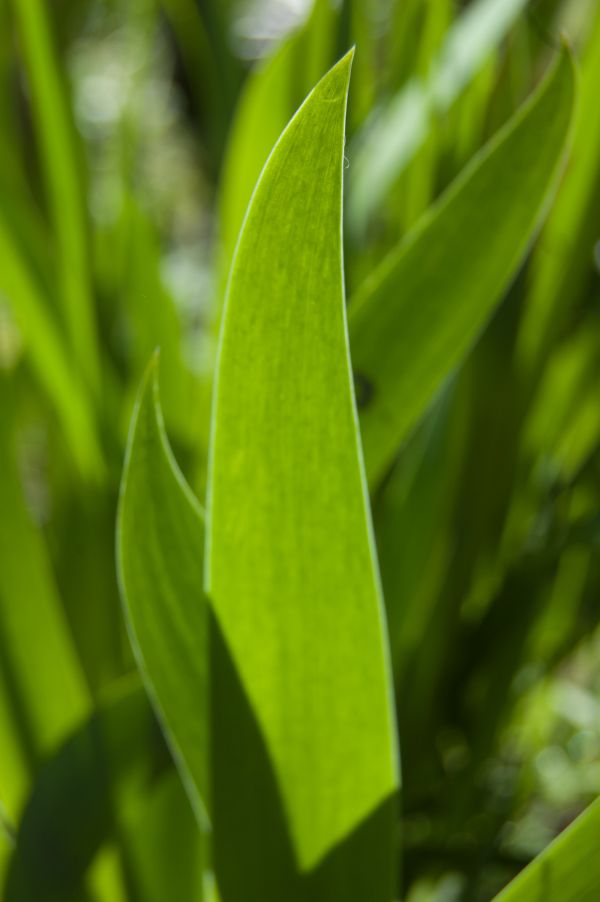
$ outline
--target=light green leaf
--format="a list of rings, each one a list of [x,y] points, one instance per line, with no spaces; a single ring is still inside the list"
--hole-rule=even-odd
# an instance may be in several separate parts
[[[440,51],[426,78],[414,78],[386,105],[375,112],[351,148],[352,172],[348,204],[348,225],[355,231],[361,231],[398,176],[415,155],[426,139],[434,117],[445,113],[483,65],[491,52],[497,47],[526,5],[527,0],[476,0],[466,10],[449,31]]]
[[[464,358],[509,285],[535,233],[557,181],[567,144],[575,91],[573,63],[566,49],[538,90],[472,162],[439,201],[361,287],[350,305],[349,319],[353,366],[365,395],[361,411],[361,429],[369,484],[376,484],[446,376]]]
[[[345,56],[315,88],[280,138],[263,172],[247,214],[232,269],[222,331],[214,403],[208,497],[207,586],[215,614],[215,648],[230,658],[228,675],[218,660],[214,680],[215,844],[218,876],[225,881],[223,899],[293,899],[290,873],[313,869],[333,847],[359,831],[359,839],[332,867],[336,877],[315,876],[314,894],[297,898],[391,899],[393,805],[387,804],[399,786],[386,634],[351,384],[344,307],[341,235],[341,198],[345,108],[352,53]],[[243,748],[247,780],[238,779],[238,808],[252,812],[248,837],[225,807],[236,799],[228,785],[242,765],[228,746],[237,737]],[[244,728],[231,700],[236,680],[252,726]],[[287,851],[276,831],[277,816],[290,833]],[[273,849],[266,844],[269,830],[275,836]],[[244,861],[227,859],[236,849]],[[286,850],[294,864],[282,864]],[[237,895],[249,879],[246,896]],[[270,792],[272,816],[265,809]],[[373,818],[361,839],[359,830]]]
[[[600,859],[597,852],[600,829],[600,801],[596,801],[587,809],[539,855],[495,898],[496,902],[568,902],[595,902],[600,896]]]
[[[164,723],[168,740],[200,824],[205,826],[208,791],[208,669],[207,606],[202,591],[204,527],[202,511],[179,471],[169,448],[159,407],[156,357],[147,369],[132,422],[123,478],[119,510],[117,546],[121,592],[132,643],[140,670],[159,717]]]

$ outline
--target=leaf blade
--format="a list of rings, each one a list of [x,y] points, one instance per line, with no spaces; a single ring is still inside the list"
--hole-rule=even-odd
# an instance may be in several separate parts
[[[341,263],[341,191],[345,108],[351,55],[336,65],[309,96],[279,140],[261,176],[246,217],[232,269],[222,331],[214,402],[208,497],[207,586],[215,614],[267,751],[289,829],[296,867],[302,873],[311,869],[397,789],[398,778],[385,629],[364,483],[349,370]],[[391,898],[388,873],[378,878],[387,888],[373,888],[374,898]],[[377,837],[392,858],[389,822]],[[246,805],[261,806],[247,786]]]
[[[204,539],[203,513],[178,469],[168,445],[158,396],[157,361],[154,357],[145,374],[132,421],[122,484],[118,518],[117,547],[120,589],[132,646],[147,690],[164,728],[199,824],[206,829],[208,798],[208,663],[207,612],[202,590],[202,550]]]

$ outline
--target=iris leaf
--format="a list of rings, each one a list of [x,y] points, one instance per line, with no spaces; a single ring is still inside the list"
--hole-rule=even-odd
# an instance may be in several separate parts
[[[159,405],[155,358],[148,368],[133,417],[121,492],[117,545],[121,591],[131,639],[141,673],[158,715],[165,727],[168,740],[200,824],[207,824],[208,777],[208,683],[207,606],[202,591],[202,580],[204,528],[202,511],[179,471],[169,448]]]
[[[223,897],[253,899],[297,898],[392,899],[393,798],[398,781],[387,642],[350,376],[343,292],[341,233],[341,197],[346,99],[352,54],[348,54],[320,81],[281,136],[262,173],[245,220],[232,269],[222,331],[215,392],[207,512],[207,588],[215,613],[214,713],[215,847]],[[254,829],[242,837],[238,809],[252,811]],[[231,784],[236,760],[249,779],[236,781],[235,804]],[[243,748],[244,763],[230,751],[236,736]],[[235,708],[233,685],[246,709],[245,720]],[[322,861],[337,845],[340,857]],[[311,890],[302,878],[311,870]],[[278,825],[290,833],[285,843]]]

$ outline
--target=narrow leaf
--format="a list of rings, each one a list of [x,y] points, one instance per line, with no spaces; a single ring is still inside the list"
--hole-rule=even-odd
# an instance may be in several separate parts
[[[10,818],[18,817],[27,782],[24,772],[35,768],[87,714],[90,703],[88,689],[56,586],[47,550],[42,537],[32,522],[26,505],[12,443],[11,405],[4,379],[0,379],[0,562],[0,736],[2,747],[0,758],[0,796],[6,803]],[[19,748],[22,756],[20,768],[15,759]]]
[[[143,678],[159,717],[165,725],[167,737],[200,824],[206,826],[206,806],[208,797],[207,752],[208,711],[207,678],[208,671],[207,608],[202,592],[204,526],[202,511],[179,471],[169,448],[159,407],[156,357],[148,368],[139,396],[131,427],[120,498],[117,544],[121,592],[132,643]]]
[[[223,899],[292,898],[294,868],[301,874],[316,866],[331,849],[374,819],[375,828],[365,830],[332,867],[337,877],[315,877],[313,893],[298,898],[391,899],[393,807],[386,804],[397,789],[398,780],[386,637],[351,384],[344,309],[341,236],[341,200],[345,107],[352,54],[346,55],[315,88],[280,138],[261,176],[246,217],[232,270],[222,332],[214,404],[208,500],[207,581],[223,655],[231,658],[228,678],[217,665],[215,680],[215,849]],[[225,811],[237,760],[227,745],[239,733],[230,694],[235,680],[246,703],[248,727],[242,734],[247,780],[238,780],[238,808],[252,812],[255,828],[242,838],[240,824]],[[287,876],[278,817],[289,832]],[[272,850],[266,843],[270,830],[275,838]],[[266,808],[266,797],[272,800],[271,821]],[[244,861],[226,860],[235,851]]]
[[[367,387],[361,413],[361,429],[369,482],[374,485],[380,479],[402,443],[427,406],[446,375],[465,357],[512,279],[536,231],[556,183],[565,152],[574,101],[574,75],[571,57],[565,49],[540,88],[463,172],[446,193],[362,286],[350,307],[350,337],[353,363],[359,382]]]
[[[87,240],[86,206],[81,178],[75,128],[71,120],[67,90],[58,54],[53,41],[50,18],[51,7],[42,0],[11,0],[19,30],[28,77],[33,118],[41,151],[41,163],[53,229],[56,236],[64,319],[72,352],[90,387],[99,389],[100,371],[98,343],[90,283]]]
[[[87,393],[76,377],[61,336],[47,308],[46,299],[33,271],[17,243],[10,225],[0,212],[0,257],[2,264],[0,271],[0,291],[8,303],[25,340],[32,367],[42,387],[55,409],[76,462],[83,475],[96,477],[102,472],[103,466],[100,449]]]

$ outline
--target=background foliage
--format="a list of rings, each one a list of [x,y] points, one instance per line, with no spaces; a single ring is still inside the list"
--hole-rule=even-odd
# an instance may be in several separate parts
[[[397,866],[410,902],[489,899],[596,796],[600,788],[598,557],[600,410],[598,405],[600,254],[600,10],[594,0],[381,0],[307,3],[230,0],[56,0],[0,0],[0,875],[7,899],[184,900],[201,898],[205,852],[177,771],[141,687],[118,599],[114,535],[120,477],[133,402],[152,352],[161,345],[160,392],[170,444],[196,496],[204,498],[216,337],[227,273],[248,201],[268,153],[307,92],[352,43],[357,45],[348,109],[345,184],[345,271],[357,396],[368,447],[373,386],[365,374],[392,331],[369,337],[361,320],[373,270],[400,245],[396,279],[418,271],[414,297],[441,299],[435,317],[464,303],[452,372],[432,375],[442,352],[433,344],[426,368],[405,391],[416,406],[370,477],[372,509],[389,626],[404,774]],[[517,199],[535,224],[545,165],[550,180],[562,120],[545,117],[498,169],[508,181],[497,196],[514,216],[501,232],[486,191],[473,191],[434,246],[431,204],[520,107],[559,54],[565,33],[579,63],[579,98],[568,159],[537,240],[508,254],[511,236],[518,236]],[[427,249],[452,242],[453,268],[441,270]],[[203,531],[188,497],[189,530]],[[424,414],[419,403],[444,375]]]

